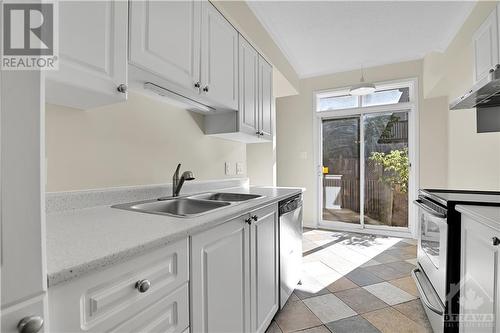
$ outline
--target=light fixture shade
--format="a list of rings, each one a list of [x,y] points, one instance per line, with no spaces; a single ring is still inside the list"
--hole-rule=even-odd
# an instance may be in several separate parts
[[[362,82],[358,84],[351,87],[349,91],[349,94],[355,96],[359,96],[371,94],[375,92],[376,88],[374,84],[365,82]]]

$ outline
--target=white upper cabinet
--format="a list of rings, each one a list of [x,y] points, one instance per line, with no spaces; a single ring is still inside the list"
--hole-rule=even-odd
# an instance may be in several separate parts
[[[261,137],[268,140],[272,140],[273,130],[273,106],[272,83],[272,66],[265,61],[263,57],[259,55],[259,99],[258,97],[259,105],[258,109],[259,119],[259,129]]]
[[[499,62],[499,47],[498,32],[499,28],[498,24],[497,9],[495,9],[486,19],[483,23],[473,35],[473,54],[474,58],[473,79],[475,84],[485,78],[491,70],[493,70]]]
[[[130,63],[190,91],[199,93],[200,59],[201,42],[200,37],[201,13],[202,2],[196,0],[188,1],[130,1]]]
[[[223,17],[211,3],[205,0],[202,4],[202,29],[201,74],[202,93],[206,98],[215,103],[218,107],[236,110],[238,109],[238,31]]]
[[[127,29],[128,5],[126,1],[62,1],[58,2],[59,12],[59,71],[46,71],[46,99],[48,103],[63,105],[82,109],[86,109],[126,100],[127,70]],[[121,85],[122,93],[117,89]]]
[[[255,49],[242,37],[240,35],[239,59],[240,57],[239,70],[240,81],[239,88],[240,91],[239,96],[239,121],[240,131],[255,136],[258,131],[259,120],[258,117],[258,81],[259,59],[259,55]]]

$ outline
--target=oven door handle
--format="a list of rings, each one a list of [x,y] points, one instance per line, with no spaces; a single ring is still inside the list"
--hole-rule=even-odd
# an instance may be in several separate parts
[[[441,316],[443,315],[444,311],[443,309],[439,309],[432,305],[423,289],[423,288],[420,281],[416,276],[417,272],[421,272],[420,268],[417,267],[411,271],[411,274],[415,282],[417,288],[421,296],[421,299],[425,306],[431,310],[433,312]]]
[[[444,219],[446,218],[446,214],[437,212],[426,205],[420,200],[414,200],[414,203],[421,208],[430,214],[438,218]]]

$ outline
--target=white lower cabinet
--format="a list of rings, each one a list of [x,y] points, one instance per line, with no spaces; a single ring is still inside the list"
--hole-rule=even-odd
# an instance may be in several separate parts
[[[166,332],[179,333],[183,332],[189,327],[188,250],[188,241],[185,239],[98,272],[49,288],[49,306],[50,332]],[[146,280],[150,283],[149,289],[140,291],[137,284]]]
[[[255,222],[253,219],[250,229],[250,254],[251,266],[250,270],[251,274],[250,278],[251,284],[251,328],[252,332],[264,332],[279,308],[279,264],[278,260],[279,256],[278,239],[278,219],[276,207],[273,205],[251,213],[251,218],[256,217]]]
[[[191,237],[191,332],[264,332],[279,307],[278,289],[278,234],[277,205],[272,205],[249,213]]]
[[[461,232],[462,241],[461,256],[460,303],[461,325],[460,332],[465,333],[498,332],[500,328],[500,309],[499,305],[500,297],[500,279],[499,275],[500,263],[499,257],[500,235],[500,230],[492,228],[462,213]]]

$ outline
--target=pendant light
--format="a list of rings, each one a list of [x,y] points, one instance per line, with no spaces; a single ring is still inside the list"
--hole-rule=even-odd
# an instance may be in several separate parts
[[[352,86],[349,90],[349,94],[353,96],[361,96],[371,94],[375,92],[376,88],[374,84],[372,83],[365,82],[364,75],[363,67],[361,67],[361,76],[360,83]]]

